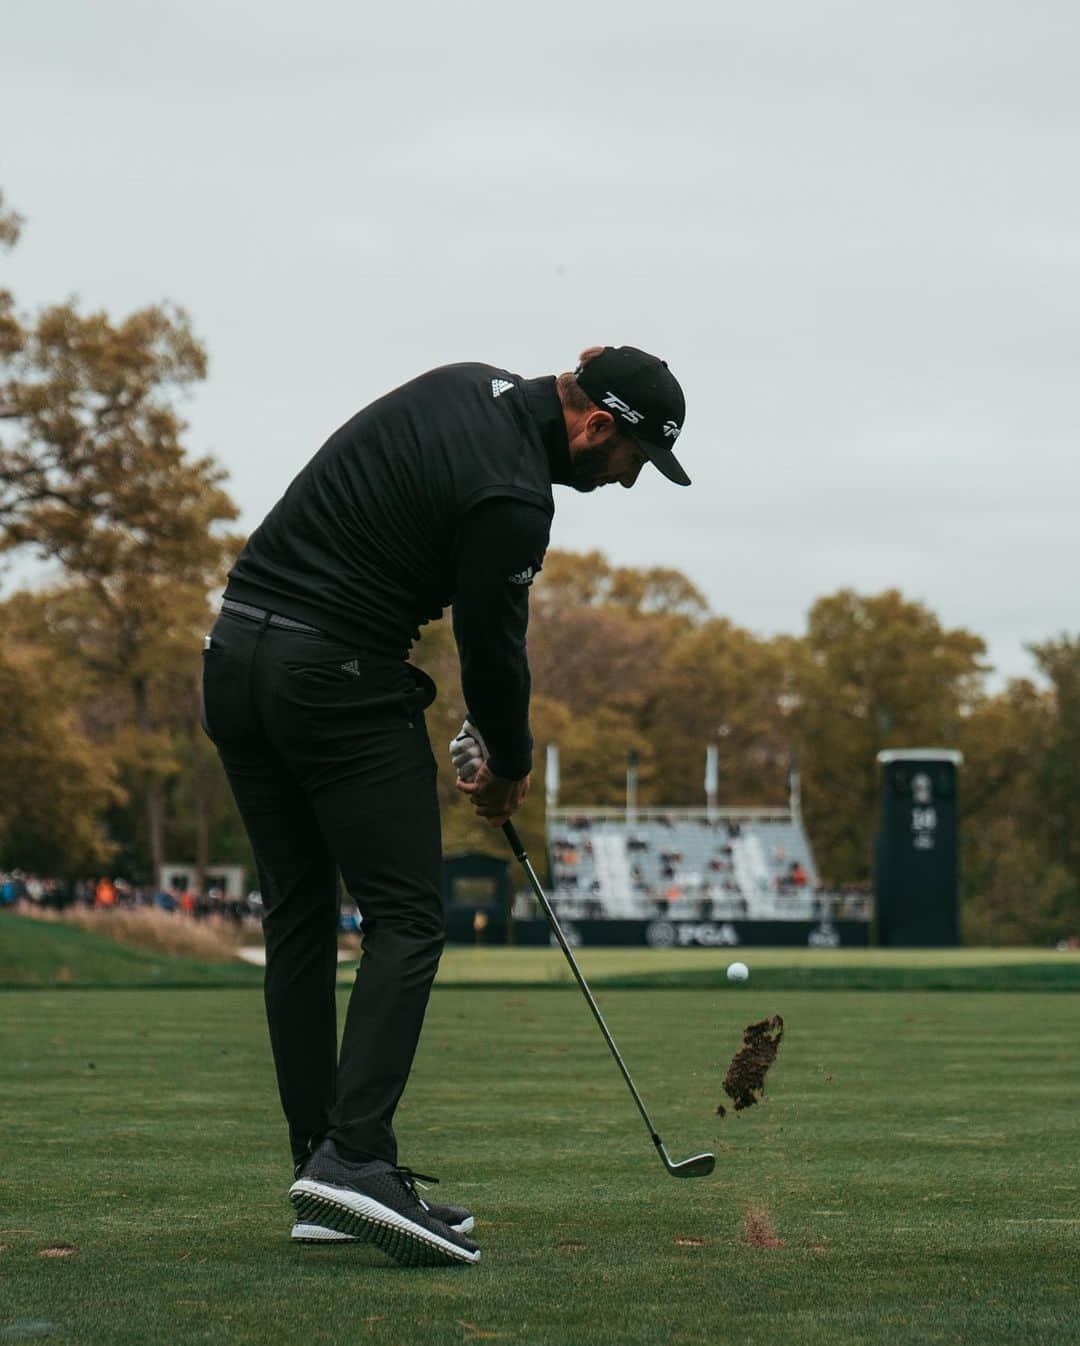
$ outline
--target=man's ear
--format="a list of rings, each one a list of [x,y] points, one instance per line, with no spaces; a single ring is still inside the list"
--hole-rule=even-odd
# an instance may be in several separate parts
[[[589,414],[585,423],[586,441],[589,445],[600,445],[610,440],[615,430],[614,418],[609,412],[598,409]]]

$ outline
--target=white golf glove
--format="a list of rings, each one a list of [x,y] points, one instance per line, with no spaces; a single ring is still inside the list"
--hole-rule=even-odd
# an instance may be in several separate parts
[[[488,756],[486,746],[478,729],[466,718],[457,736],[450,742],[449,749],[451,760],[456,770],[458,778],[467,782],[473,780]]]

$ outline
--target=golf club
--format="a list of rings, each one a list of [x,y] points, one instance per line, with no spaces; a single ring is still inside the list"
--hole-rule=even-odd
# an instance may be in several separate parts
[[[704,1176],[712,1172],[715,1165],[715,1156],[710,1153],[702,1153],[678,1162],[673,1162],[651,1120],[645,1106],[586,982],[513,824],[508,820],[501,827],[518,861],[522,864],[535,894],[599,1027],[636,1103],[663,1164],[671,1176],[685,1178]]]

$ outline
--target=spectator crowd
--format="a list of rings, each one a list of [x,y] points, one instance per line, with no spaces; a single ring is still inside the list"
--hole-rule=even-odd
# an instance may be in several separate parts
[[[240,924],[249,918],[261,918],[262,902],[260,893],[254,889],[243,899],[230,898],[220,887],[211,887],[204,893],[182,885],[161,888],[151,885],[134,884],[123,877],[90,877],[69,881],[56,877],[39,875],[16,868],[6,872],[0,872],[0,910],[17,909],[25,904],[32,908],[62,912],[73,907],[115,910],[153,909],[199,919],[215,916],[225,918]]]

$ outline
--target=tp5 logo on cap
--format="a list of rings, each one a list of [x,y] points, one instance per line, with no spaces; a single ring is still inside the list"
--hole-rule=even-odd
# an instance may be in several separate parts
[[[634,440],[663,475],[677,484],[690,485],[690,479],[672,451],[671,445],[681,432],[685,416],[685,400],[681,387],[662,359],[635,348],[605,346],[601,352],[578,367],[574,375],[580,388],[599,408],[613,412],[619,418],[621,431]]]
[[[628,421],[632,424],[638,424],[644,420],[644,413],[633,409],[613,392],[609,391],[604,397],[602,401],[603,406],[616,410]]]

